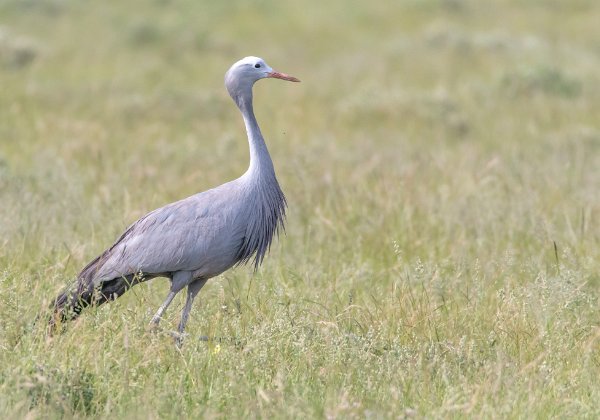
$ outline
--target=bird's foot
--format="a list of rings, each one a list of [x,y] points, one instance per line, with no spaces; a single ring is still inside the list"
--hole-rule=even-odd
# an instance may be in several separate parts
[[[159,324],[160,318],[157,319],[153,318],[147,327],[147,331],[154,333],[158,333],[160,331],[160,327]]]
[[[174,340],[175,344],[178,349],[181,349],[183,342],[184,338],[189,334],[187,334],[183,332],[172,331],[169,333]]]

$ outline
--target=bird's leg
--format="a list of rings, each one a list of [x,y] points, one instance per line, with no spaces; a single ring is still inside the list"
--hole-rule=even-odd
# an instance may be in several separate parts
[[[188,320],[192,305],[195,297],[201,289],[206,283],[208,279],[198,279],[188,285],[187,292],[187,296],[185,304],[182,313],[181,318],[178,329],[179,334],[176,341],[177,346],[180,347],[182,345],[185,326]]]
[[[177,293],[172,290],[171,289],[166,299],[162,305],[161,305],[156,313],[153,317],[151,321],[151,326],[156,327],[158,326],[164,312],[171,303],[176,294]]]
[[[173,276],[169,293],[164,303],[160,306],[158,310],[151,320],[151,327],[157,327],[161,319],[164,312],[168,307],[171,303],[177,293],[183,289],[188,283],[191,278],[192,274],[191,272],[176,272]]]

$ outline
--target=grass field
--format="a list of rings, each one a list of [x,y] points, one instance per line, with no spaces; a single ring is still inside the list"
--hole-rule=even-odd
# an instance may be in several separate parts
[[[1,418],[174,418],[178,417],[325,418],[599,418],[600,406],[600,3],[593,0],[454,0],[254,2],[167,1],[89,2],[70,0],[2,0],[0,7],[0,408]],[[147,332],[147,323],[168,292],[168,280],[157,279],[137,287],[120,300],[87,312],[63,333],[50,338],[34,319],[89,260],[112,243],[129,223],[154,208],[237,177],[247,169],[248,149],[241,117],[223,87],[223,74],[234,61],[246,55],[260,55],[273,67],[301,78],[301,85],[265,80],[255,86],[255,109],[289,203],[287,228],[256,275],[249,266],[238,268],[210,281],[196,301],[183,350],[176,350],[168,331],[176,328],[183,297],[176,299],[158,333]],[[222,339],[208,342],[198,340],[203,335]]]

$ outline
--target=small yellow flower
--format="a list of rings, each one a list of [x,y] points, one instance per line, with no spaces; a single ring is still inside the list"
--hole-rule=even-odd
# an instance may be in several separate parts
[[[219,353],[221,349],[220,344],[216,344],[213,349],[212,353],[214,354],[218,354]]]

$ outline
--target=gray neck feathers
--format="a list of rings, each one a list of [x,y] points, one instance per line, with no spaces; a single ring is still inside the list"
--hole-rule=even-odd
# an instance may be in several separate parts
[[[252,98],[252,94],[250,90],[250,98],[241,99],[238,105],[242,113],[248,137],[250,152],[250,164],[248,170],[249,173],[262,176],[271,176],[275,179],[275,174],[273,164],[265,142],[259,127],[253,111]]]
[[[234,95],[230,90],[230,93],[242,113],[248,137],[250,152],[250,162],[248,170],[243,177],[248,195],[247,225],[244,240],[238,255],[240,264],[249,262],[254,255],[254,264],[256,269],[260,265],[269,249],[273,238],[284,226],[286,200],[276,178],[272,161],[254,114],[252,103],[252,92],[251,86],[246,90],[241,90],[241,94]]]

